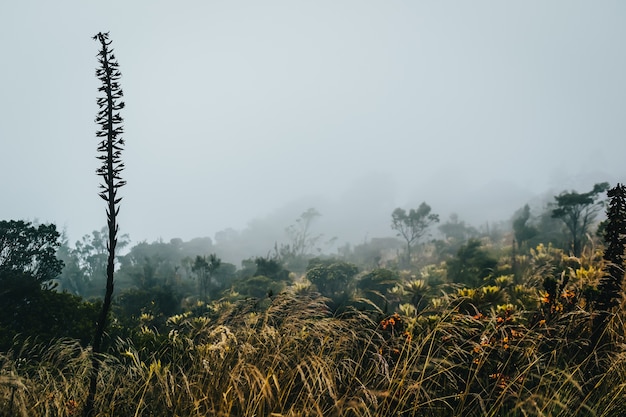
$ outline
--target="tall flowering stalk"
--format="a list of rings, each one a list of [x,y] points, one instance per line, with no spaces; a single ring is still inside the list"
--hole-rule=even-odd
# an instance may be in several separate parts
[[[99,355],[102,351],[102,341],[110,308],[114,286],[115,251],[117,243],[119,203],[121,199],[117,193],[119,188],[125,184],[120,175],[124,167],[120,157],[125,141],[120,137],[123,132],[122,120],[119,111],[125,107],[122,101],[123,93],[119,83],[121,76],[111,45],[108,33],[99,33],[92,38],[100,43],[101,48],[98,54],[98,67],[95,74],[102,84],[98,90],[102,95],[96,99],[99,109],[95,121],[100,127],[96,135],[101,140],[97,148],[98,158],[102,164],[95,172],[104,179],[100,186],[100,197],[105,200],[107,207],[106,212],[107,216],[108,236],[107,246],[108,252],[106,291],[101,311],[97,322],[93,341],[92,370],[90,377],[89,391],[84,411],[84,416],[92,416],[94,412],[94,402],[98,375],[100,367]]]

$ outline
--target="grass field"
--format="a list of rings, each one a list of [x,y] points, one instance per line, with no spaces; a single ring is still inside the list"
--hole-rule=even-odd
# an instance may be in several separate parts
[[[553,298],[541,288],[542,274],[550,273],[550,254],[546,250],[527,259],[521,283],[514,283],[511,277],[499,277],[490,285],[472,288],[449,284],[430,290],[417,307],[410,303],[398,303],[394,312],[386,314],[366,300],[360,300],[360,310],[349,306],[339,312],[331,312],[325,299],[305,285],[295,285],[270,298],[213,303],[201,314],[190,311],[169,318],[160,333],[144,323],[139,325],[134,340],[113,340],[108,354],[103,355],[96,402],[97,416],[613,416],[626,415],[626,357],[623,343],[626,327],[623,307],[612,314],[596,349],[589,345],[594,314],[583,294],[585,288],[600,276],[601,261],[598,257],[571,261],[566,283]],[[80,416],[87,391],[91,351],[73,340],[58,340],[50,344],[27,343],[0,356],[0,409],[3,416]],[[389,295],[427,289],[424,281],[414,280],[392,290]]]

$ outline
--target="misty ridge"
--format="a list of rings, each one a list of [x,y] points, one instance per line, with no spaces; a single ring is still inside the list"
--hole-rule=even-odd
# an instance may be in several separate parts
[[[173,276],[192,278],[191,265],[196,257],[218,256],[224,271],[244,273],[259,258],[274,259],[284,264],[290,270],[300,274],[306,271],[308,261],[316,258],[339,259],[361,265],[367,269],[381,267],[401,268],[406,266],[401,260],[406,249],[403,239],[391,226],[391,214],[396,207],[393,203],[393,188],[385,176],[370,175],[333,200],[320,197],[303,198],[279,209],[266,216],[252,219],[244,229],[226,228],[217,232],[213,237],[201,236],[186,240],[178,238],[133,242],[129,235],[123,233],[116,268],[121,270],[118,289],[137,285],[137,272],[131,272],[139,263],[149,265],[152,284],[171,282]],[[567,245],[566,229],[556,220],[546,220],[554,206],[554,197],[558,192],[546,192],[539,196],[508,184],[496,182],[465,193],[464,198],[457,206],[464,210],[466,217],[454,211],[436,211],[437,206],[431,205],[432,212],[438,215],[439,219],[416,244],[415,267],[432,262],[432,256],[421,256],[430,252],[439,244],[447,244],[456,249],[473,237],[509,246],[515,239],[514,221],[519,218],[525,205],[530,209],[529,225],[553,228],[553,232],[542,237],[548,240],[535,239],[536,243],[553,243],[560,246]],[[88,265],[90,257],[103,259],[106,248],[104,240],[105,228],[86,235],[74,244],[64,237],[62,249],[67,265]],[[103,276],[104,268],[92,266],[86,269],[81,284],[71,283],[66,270],[58,279],[58,290],[66,290],[86,296],[98,295],[98,275]],[[454,207],[454,199],[463,192],[447,193],[430,193],[443,207]],[[593,228],[605,218],[604,212],[599,212],[594,220]],[[595,178],[576,178],[580,183],[593,185]],[[419,207],[416,199],[416,204],[403,206],[407,210]],[[459,236],[449,232],[455,229],[461,230]],[[380,197],[387,190],[388,201]],[[452,249],[448,249],[447,256],[455,254]],[[289,258],[299,258],[290,264]]]
[[[491,231],[504,235],[512,233],[512,224],[518,211],[525,205],[529,205],[536,222],[541,214],[546,212],[557,194],[563,191],[585,189],[607,178],[607,174],[595,173],[566,179],[564,189],[553,188],[539,194],[510,183],[496,181],[478,186],[464,185],[456,189],[437,190],[431,185],[424,185],[424,196],[429,198],[421,198],[416,191],[403,205],[397,205],[397,186],[385,175],[370,174],[355,182],[346,190],[333,196],[318,196],[302,197],[263,216],[254,217],[244,228],[227,227],[210,236],[198,235],[185,242],[200,254],[216,253],[224,261],[240,266],[243,260],[276,255],[276,248],[291,243],[293,238],[287,231],[297,225],[301,215],[310,208],[315,209],[318,213],[309,226],[309,234],[319,237],[306,255],[315,256],[341,256],[341,253],[377,239],[385,239],[390,242],[402,243],[395,231],[391,229],[391,213],[397,207],[414,208],[424,201],[431,205],[433,212],[438,213],[442,224],[449,222],[459,222],[487,234]],[[152,241],[133,241],[133,236],[129,236],[129,245],[151,243],[184,242],[175,236],[168,238],[162,237]],[[436,225],[429,232],[428,240],[446,238]],[[600,213],[598,221],[602,220],[604,213]],[[126,252],[131,247],[127,246],[121,252]],[[614,184],[620,179],[613,179]]]
[[[242,261],[250,258],[276,255],[276,248],[291,243],[291,238],[287,232],[307,209],[314,208],[319,214],[310,224],[310,233],[320,237],[308,255],[315,256],[339,256],[339,250],[365,244],[374,239],[397,239],[396,233],[391,228],[391,214],[396,207],[408,209],[417,207],[421,202],[427,202],[440,217],[442,223],[449,222],[452,217],[480,231],[497,230],[504,234],[510,233],[516,212],[528,203],[536,221],[554,201],[554,196],[567,190],[582,190],[590,188],[596,183],[604,181],[614,184],[621,181],[620,177],[598,170],[582,170],[577,175],[564,174],[550,179],[551,186],[538,192],[536,187],[526,187],[514,182],[502,179],[494,172],[493,179],[482,183],[469,182],[460,175],[444,171],[425,178],[416,178],[414,182],[401,184],[384,173],[370,172],[349,183],[345,188],[324,194],[308,194],[290,199],[288,203],[253,217],[242,227],[230,227],[226,225],[210,234],[203,234],[203,221],[198,219],[197,233],[184,241],[201,240],[208,244],[199,254],[216,253],[220,258],[239,267]],[[171,227],[164,227],[170,232],[166,235],[157,229],[152,232],[158,239],[137,241],[132,234],[128,236],[131,244],[171,241],[181,239]],[[220,199],[204,206],[208,213],[218,205],[229,206],[227,201]],[[429,239],[439,239],[443,237],[436,225],[429,232]],[[124,223],[133,223],[133,218],[124,216]],[[289,197],[290,191],[284,191]],[[129,250],[128,246],[121,251]]]

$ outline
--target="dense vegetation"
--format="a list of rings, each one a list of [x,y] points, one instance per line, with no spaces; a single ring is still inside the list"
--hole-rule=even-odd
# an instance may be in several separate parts
[[[136,244],[123,256],[115,251],[129,244],[127,237],[118,235],[117,215],[120,201],[122,132],[120,75],[106,33],[95,36],[101,45],[97,75],[102,83],[97,119],[102,182],[101,196],[107,203],[107,227],[70,246],[53,225],[36,225],[20,220],[0,221],[0,414],[10,416],[288,416],[610,416],[626,414],[626,362],[623,284],[626,229],[626,188],[599,183],[589,192],[564,191],[534,216],[528,204],[513,215],[510,224],[476,229],[453,216],[443,224],[425,201],[416,209],[394,209],[389,226],[399,238],[379,238],[354,247],[346,245],[330,256],[317,248],[321,236],[313,234],[313,221],[321,214],[310,208],[286,230],[289,242],[268,242],[269,255],[244,259],[239,267],[221,259],[243,242],[231,237],[225,247],[204,239]],[[598,224],[597,214],[607,205],[606,220]]]
[[[356,248],[343,248],[338,254],[313,256],[306,240],[315,238],[307,224],[305,236],[296,235],[298,251],[288,250],[293,241],[268,256],[244,260],[239,268],[221,261],[210,240],[139,243],[117,259],[118,293],[114,300],[110,328],[105,338],[95,408],[97,415],[205,416],[210,415],[330,415],[342,416],[423,415],[620,415],[625,412],[626,362],[623,338],[626,330],[622,291],[624,234],[624,189],[620,185],[609,191],[608,220],[599,224],[592,215],[577,257],[568,224],[545,221],[553,217],[558,199],[535,217],[525,207],[513,216],[510,229],[478,230],[454,217],[436,227],[432,221],[426,227],[435,238],[425,233],[408,248],[401,239],[389,247],[380,244],[394,239],[373,240]],[[0,409],[4,415],[76,415],[81,412],[88,390],[91,361],[89,343],[101,301],[95,290],[105,280],[106,251],[97,249],[104,234],[95,232],[72,248],[61,240],[55,226],[2,221],[1,304],[6,311],[0,319]],[[57,266],[60,257],[66,265],[55,281],[43,270]],[[584,200],[580,209],[598,211],[604,199]],[[425,225],[405,213],[406,227]],[[41,245],[26,245],[14,236],[25,236]],[[30,257],[14,256],[30,247]],[[599,227],[605,237],[592,233]]]

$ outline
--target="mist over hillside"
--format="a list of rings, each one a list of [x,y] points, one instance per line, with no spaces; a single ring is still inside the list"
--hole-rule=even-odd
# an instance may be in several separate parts
[[[308,4],[276,2],[229,4],[205,2],[151,4],[148,19],[144,5],[112,1],[110,9],[74,1],[31,8],[20,2],[7,4],[0,17],[0,44],[7,62],[2,71],[7,82],[0,96],[0,110],[8,122],[0,124],[0,137],[7,138],[0,159],[2,170],[0,218],[49,221],[66,230],[70,243],[102,227],[104,220],[98,190],[95,127],[97,85],[92,36],[98,31],[110,31],[119,63],[124,91],[125,167],[119,225],[133,242],[211,237],[228,228],[248,237],[242,244],[264,253],[284,241],[283,231],[311,206],[321,213],[313,228],[339,245],[393,234],[389,226],[391,212],[397,207],[412,208],[426,201],[444,222],[452,212],[473,226],[507,220],[522,205],[547,193],[547,199],[564,190],[585,190],[598,181],[618,182],[626,176],[621,160],[626,151],[624,111],[626,60],[617,51],[624,50],[626,8],[619,1],[603,5],[559,0],[546,4],[489,2],[444,4],[415,2],[390,5],[374,1],[320,2]]]
[[[439,214],[441,223],[448,221],[453,214],[468,225],[476,228],[497,225],[510,229],[510,223],[516,211],[528,203],[534,216],[541,214],[560,192],[573,190],[583,192],[592,188],[593,184],[604,181],[607,176],[596,172],[569,177],[563,183],[563,187],[537,192],[530,188],[498,179],[482,184],[471,185],[460,181],[452,183],[453,187],[436,188],[436,183],[424,185],[422,189],[402,190],[387,176],[380,174],[371,174],[354,181],[345,191],[329,196],[316,196],[302,197],[262,215],[253,218],[242,228],[226,227],[213,235],[216,246],[229,247],[239,255],[223,253],[229,262],[237,263],[244,258],[271,255],[282,244],[290,244],[290,238],[286,230],[289,226],[296,225],[299,218],[307,209],[314,208],[320,215],[311,222],[310,235],[320,236],[315,253],[330,255],[337,253],[337,249],[348,244],[352,246],[364,243],[374,238],[396,237],[396,233],[391,227],[391,213],[397,207],[408,209],[418,207],[423,201],[431,206],[433,213]],[[438,237],[437,227],[433,227],[431,234]],[[237,243],[235,247],[225,244],[229,240]],[[616,184],[620,179],[613,179]]]

